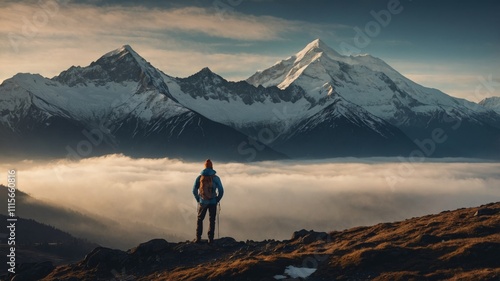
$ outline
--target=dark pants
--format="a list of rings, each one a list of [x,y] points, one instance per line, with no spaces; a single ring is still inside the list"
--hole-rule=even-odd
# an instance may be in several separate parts
[[[209,227],[208,236],[209,240],[214,240],[215,225],[217,206],[216,204],[198,204],[198,211],[197,222],[196,237],[198,240],[201,239],[202,234],[203,230],[203,221],[206,215],[208,209],[209,215]]]

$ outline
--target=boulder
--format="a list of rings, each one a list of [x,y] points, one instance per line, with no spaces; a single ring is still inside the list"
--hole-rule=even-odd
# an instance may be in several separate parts
[[[309,231],[305,230],[306,229],[302,229],[298,231],[296,231],[294,232],[291,239],[293,241],[297,240],[309,234]]]
[[[495,209],[483,208],[479,208],[474,214],[474,216],[492,215],[493,215],[497,213],[499,212]]]
[[[301,230],[297,231],[296,230],[293,234],[291,240],[293,241],[297,241],[300,239],[301,242],[305,244],[309,244],[319,240],[328,241],[329,237],[328,233],[324,232],[317,232],[312,230],[308,231],[304,229]]]
[[[121,268],[121,266],[127,258],[127,253],[123,252],[123,251],[111,249],[103,247],[97,247],[90,253],[85,257],[83,262],[87,268],[94,268],[98,267],[104,270],[108,269]]]
[[[129,253],[133,255],[146,256],[152,256],[157,255],[157,254],[169,249],[170,245],[166,240],[162,239],[154,239],[147,242],[143,243],[136,247],[129,250]]]
[[[224,238],[216,239],[214,241],[214,245],[221,247],[227,248],[228,247],[232,247],[240,245],[234,238],[230,237],[222,237]]]

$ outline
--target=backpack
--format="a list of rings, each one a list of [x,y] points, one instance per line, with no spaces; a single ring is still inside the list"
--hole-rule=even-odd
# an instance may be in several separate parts
[[[200,178],[199,193],[200,197],[204,200],[210,200],[215,197],[214,194],[213,180],[213,176],[207,176],[201,175]]]

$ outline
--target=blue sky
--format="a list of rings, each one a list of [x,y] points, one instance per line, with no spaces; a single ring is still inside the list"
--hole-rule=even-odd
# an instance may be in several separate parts
[[[384,60],[404,75],[422,85],[439,89],[450,95],[477,101],[489,96],[500,96],[500,2],[491,0],[481,1],[377,0],[373,1],[321,0],[180,0],[173,1],[60,0],[6,1],[0,3],[0,51],[0,82],[19,72],[39,73],[50,78],[73,65],[86,66],[108,51],[129,43],[138,53],[167,74],[182,77],[188,76],[207,66],[228,80],[240,80],[298,52],[310,41],[319,38],[338,51],[345,54],[368,53]],[[374,14],[382,15],[378,22]]]

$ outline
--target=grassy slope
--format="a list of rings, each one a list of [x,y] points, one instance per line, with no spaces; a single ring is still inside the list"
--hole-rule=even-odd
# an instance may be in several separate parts
[[[500,202],[475,208],[459,209],[393,223],[384,223],[366,227],[359,227],[327,234],[307,231],[296,233],[292,239],[283,241],[237,242],[230,238],[219,239],[214,246],[189,243],[169,243],[163,240],[153,240],[126,252],[114,251],[103,248],[94,250],[86,259],[74,265],[59,267],[43,280],[68,280],[72,277],[77,277],[82,280],[91,280],[115,278],[142,280],[274,280],[273,275],[282,274],[288,265],[314,267],[318,270],[306,280],[441,280],[445,279],[460,280],[500,280],[500,260],[497,255],[500,251]],[[486,210],[486,214],[478,216],[474,215],[479,209]]]

